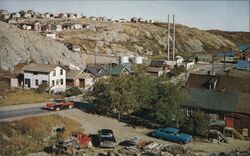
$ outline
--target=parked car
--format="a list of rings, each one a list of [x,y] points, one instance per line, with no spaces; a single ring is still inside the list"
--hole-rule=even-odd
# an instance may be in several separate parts
[[[152,133],[155,137],[170,141],[181,143],[185,144],[191,141],[192,140],[192,136],[188,134],[183,133],[179,133],[179,129],[175,128],[171,128],[169,127],[167,128],[161,128],[157,129]]]
[[[100,143],[100,147],[105,148],[114,148],[116,145],[116,139],[115,139],[113,131],[110,129],[103,129],[99,130],[98,134]]]
[[[57,110],[57,111],[64,108],[68,108],[70,109],[74,107],[74,103],[69,101],[61,100],[53,100],[53,102],[49,103],[48,103],[43,107],[46,109]]]

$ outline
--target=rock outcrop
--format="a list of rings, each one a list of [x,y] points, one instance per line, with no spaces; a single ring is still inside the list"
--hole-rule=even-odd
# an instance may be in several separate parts
[[[84,59],[77,53],[70,51],[61,43],[49,38],[43,36],[38,33],[33,32],[29,31],[19,30],[21,29],[11,27],[7,24],[3,22],[0,22],[0,67],[6,70],[13,69],[14,66],[20,63],[31,63],[29,62],[57,64],[60,63],[66,65],[76,66],[81,68],[85,68],[86,66]]]

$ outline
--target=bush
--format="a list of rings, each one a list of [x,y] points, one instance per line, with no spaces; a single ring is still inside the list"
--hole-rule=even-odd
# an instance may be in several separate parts
[[[40,85],[39,86],[37,89],[37,93],[44,93],[48,91],[48,84],[47,83],[43,83]]]
[[[185,67],[182,65],[181,66],[177,67],[179,66],[175,66],[169,73],[166,74],[170,77],[172,77],[177,76],[186,71]]]
[[[76,96],[82,94],[82,92],[79,88],[75,87],[73,87],[71,88],[66,91],[66,95],[67,97],[72,96]]]

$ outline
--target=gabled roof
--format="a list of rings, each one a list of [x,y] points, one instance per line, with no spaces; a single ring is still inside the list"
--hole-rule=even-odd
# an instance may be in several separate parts
[[[239,99],[239,92],[233,92],[225,91],[223,92],[212,90],[201,88],[188,88],[187,90],[186,88],[187,97],[184,101],[182,105],[188,107],[192,107],[201,109],[217,111],[230,112],[238,112],[238,108],[237,107]]]
[[[79,79],[85,79],[89,77],[90,76],[94,78],[96,77],[90,73],[83,73],[85,72],[81,73],[79,76]]]
[[[79,77],[82,72],[81,70],[70,70],[66,72],[66,79],[75,79]]]
[[[104,70],[107,75],[111,74],[112,75],[119,75],[125,71],[129,72],[130,74],[130,72],[127,68],[126,66],[117,65],[117,66],[110,67],[110,65],[102,65],[103,70]],[[110,71],[111,68],[111,73]]]
[[[23,71],[28,71],[39,72],[43,72],[48,73],[52,71],[58,66],[60,65],[48,64],[38,64],[32,63],[23,67]]]
[[[169,66],[166,61],[162,60],[158,61],[151,61],[150,65],[148,66],[153,67],[165,67]]]
[[[104,76],[106,75],[104,70],[100,67],[87,67],[86,70],[86,72],[88,72],[95,76],[95,77],[99,77]]]

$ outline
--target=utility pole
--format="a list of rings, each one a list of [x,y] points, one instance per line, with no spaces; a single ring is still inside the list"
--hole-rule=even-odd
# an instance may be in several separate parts
[[[173,16],[173,42],[172,40],[173,44],[173,60],[175,60],[175,13]]]
[[[169,41],[170,43],[169,39],[170,41],[170,22],[169,21],[170,15],[168,15],[168,33],[167,42],[168,50],[167,48],[168,52],[168,58],[167,56],[168,60],[170,59],[169,56],[170,58],[169,52],[170,48],[169,44],[170,46]]]

